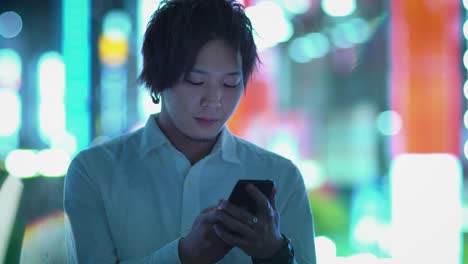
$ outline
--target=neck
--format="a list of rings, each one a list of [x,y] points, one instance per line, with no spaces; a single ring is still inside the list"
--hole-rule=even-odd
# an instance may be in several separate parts
[[[209,154],[216,143],[218,137],[212,140],[206,140],[194,139],[189,137],[183,133],[171,122],[163,122],[158,118],[156,118],[156,122],[162,131],[174,147],[183,154],[190,161],[191,165],[193,165],[205,157]],[[168,132],[171,131],[171,133]]]

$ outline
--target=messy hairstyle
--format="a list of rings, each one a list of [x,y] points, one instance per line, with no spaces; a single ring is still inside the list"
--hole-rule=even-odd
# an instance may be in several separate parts
[[[158,94],[174,85],[184,76],[188,74],[194,65],[198,53],[204,44],[212,40],[218,39],[222,40],[233,49],[241,53],[243,80],[245,86],[257,64],[258,60],[257,50],[253,37],[253,31],[251,23],[244,11],[244,6],[233,0],[163,0],[152,16],[147,26],[142,47],[143,67],[139,77],[140,83],[144,84],[152,95]]]

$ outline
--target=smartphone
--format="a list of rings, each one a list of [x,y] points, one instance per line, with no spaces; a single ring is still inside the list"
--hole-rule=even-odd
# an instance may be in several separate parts
[[[246,208],[251,214],[256,214],[258,210],[256,203],[253,197],[249,193],[246,188],[248,184],[252,184],[255,186],[268,198],[271,196],[273,190],[274,182],[270,180],[239,180],[234,187],[229,197],[228,201],[238,206]]]

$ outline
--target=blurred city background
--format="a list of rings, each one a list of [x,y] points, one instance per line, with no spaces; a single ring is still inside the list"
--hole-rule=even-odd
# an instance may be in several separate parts
[[[466,12],[468,1],[448,0],[243,0],[255,29],[262,64],[249,84],[247,93],[228,125],[234,133],[294,161],[302,172],[308,191],[315,220],[318,263],[468,263],[464,238],[468,229],[468,200],[463,189],[468,161],[468,117],[465,113],[468,95],[467,69],[468,65]],[[140,50],[143,33],[149,17],[159,4],[158,0],[0,0],[0,263],[63,263],[65,254],[63,230],[63,182],[69,162],[80,150],[141,127],[150,113],[160,111],[136,80],[142,64]]]

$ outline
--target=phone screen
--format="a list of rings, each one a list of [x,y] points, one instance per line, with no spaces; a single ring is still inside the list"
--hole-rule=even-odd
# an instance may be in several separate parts
[[[270,197],[273,189],[274,183],[270,180],[239,180],[234,187],[228,200],[232,203],[238,206],[246,208],[251,214],[256,214],[258,210],[256,203],[253,197],[249,193],[246,188],[249,183],[255,186],[268,198]]]

